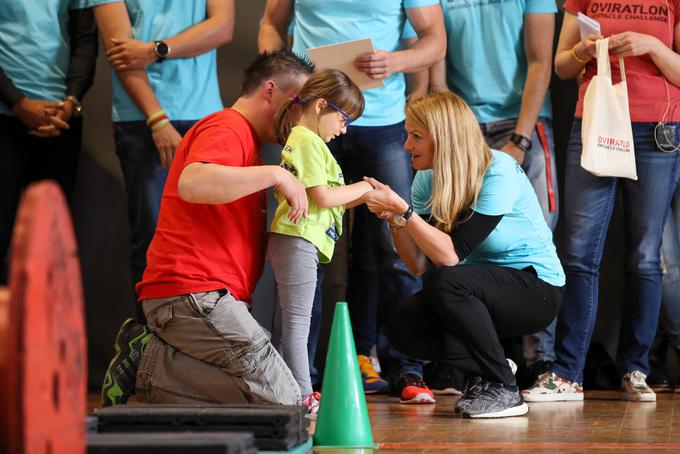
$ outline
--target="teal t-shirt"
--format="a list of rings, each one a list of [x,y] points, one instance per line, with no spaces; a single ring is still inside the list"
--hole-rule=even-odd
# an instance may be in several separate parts
[[[448,88],[463,98],[473,111],[480,123],[494,122],[518,117],[521,109],[521,98],[527,75],[527,61],[523,43],[524,15],[529,14],[556,13],[557,9],[555,0],[441,0],[447,34],[447,54],[446,61]],[[548,91],[539,116],[552,118],[552,110]],[[407,26],[404,37],[416,37],[415,31]]]
[[[281,166],[293,173],[306,188],[321,186],[335,187],[345,185],[342,170],[326,144],[317,134],[302,126],[295,126],[292,130],[282,151],[282,159]],[[271,227],[272,232],[304,238],[316,246],[319,253],[319,262],[324,263],[329,263],[333,255],[335,243],[342,233],[342,218],[344,211],[344,206],[322,208],[315,204],[312,199],[308,197],[308,213],[307,218],[299,220],[297,224],[292,223],[288,217],[290,207],[285,199],[277,193],[278,206]]]
[[[487,238],[471,252],[465,260],[465,264],[489,264],[520,269],[533,266],[539,278],[553,286],[563,286],[565,282],[565,275],[552,240],[552,234],[545,221],[534,190],[520,165],[511,157],[503,152],[492,150],[493,160],[486,172],[474,211],[484,215],[494,216],[503,215],[501,220]],[[412,203],[414,210],[421,215],[431,214],[430,201],[432,190],[432,171],[418,171],[412,186]]]
[[[0,66],[16,87],[29,98],[56,101],[65,99],[67,73],[70,62],[70,37],[68,32],[69,10],[87,8],[87,0],[2,0],[0,7]],[[5,103],[0,103],[0,114],[15,115]]]
[[[308,48],[370,37],[376,50],[394,51],[402,49],[401,40],[406,16],[405,9],[426,6],[436,4],[438,0],[375,0],[371,1],[349,0],[294,0],[295,26],[293,32],[293,51],[301,55],[307,55]],[[398,123],[404,120],[405,94],[405,81],[403,73],[397,73],[384,80],[385,86],[364,91],[366,107],[361,117],[352,124],[360,126],[384,126]]]
[[[219,90],[216,66],[216,49],[195,57],[170,59],[160,63],[152,63],[146,68],[150,82],[156,96],[162,107],[172,120],[197,120],[223,108]],[[206,19],[206,0],[176,0],[172,1],[148,0],[124,0],[128,11],[134,37],[145,42],[167,39]],[[113,103],[112,116],[114,121],[129,121],[146,120],[144,114],[139,110],[123,88],[114,71],[113,78]],[[95,6],[123,1],[123,0],[84,0]]]

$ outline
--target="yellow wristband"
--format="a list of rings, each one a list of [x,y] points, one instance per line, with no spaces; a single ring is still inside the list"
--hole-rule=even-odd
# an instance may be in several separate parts
[[[572,54],[574,59],[578,62],[582,64],[586,64],[590,61],[589,59],[587,60],[581,58],[576,51],[575,47],[577,46],[575,44],[572,48]]]
[[[152,126],[150,129],[153,131],[157,130],[171,123],[169,119],[165,119],[161,121]]]
[[[160,117],[164,115],[166,115],[165,114],[164,110],[161,110],[157,112],[148,117],[146,121],[147,126],[150,126],[151,122]]]

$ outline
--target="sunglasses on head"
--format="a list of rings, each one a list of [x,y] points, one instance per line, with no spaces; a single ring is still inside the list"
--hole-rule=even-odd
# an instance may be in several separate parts
[[[327,101],[328,106],[340,113],[344,120],[345,127],[349,126],[354,120],[345,112],[333,103]]]

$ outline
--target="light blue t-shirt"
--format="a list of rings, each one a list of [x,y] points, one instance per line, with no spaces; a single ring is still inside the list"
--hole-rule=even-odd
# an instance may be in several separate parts
[[[492,150],[493,160],[486,172],[474,211],[480,214],[492,216],[504,215],[502,219],[482,243],[472,250],[465,260],[465,264],[489,264],[519,269],[533,266],[539,278],[553,286],[563,286],[565,282],[565,275],[552,240],[552,234],[545,221],[534,190],[520,165],[510,156],[500,151]],[[417,171],[412,187],[412,204],[415,212],[421,215],[429,215],[432,190],[432,171]]]
[[[156,97],[171,120],[197,120],[223,108],[219,90],[216,66],[216,49],[195,57],[187,58],[168,59],[161,63],[152,63],[146,69],[151,85]],[[147,42],[166,39],[179,33],[206,19],[206,0],[164,0],[124,0],[129,14],[133,35],[137,39]],[[113,121],[127,121],[146,120],[145,115],[139,110],[123,88],[114,71],[113,78]],[[124,1],[122,0],[84,0],[94,6]]]
[[[521,98],[527,75],[527,61],[523,42],[524,14],[556,13],[557,9],[555,0],[441,0],[447,33],[447,56],[446,60],[447,82],[450,89],[463,98],[473,111],[480,123],[494,122],[518,117],[521,109]],[[548,91],[539,116],[552,118],[552,110]],[[415,30],[406,28],[405,37],[416,37]]]
[[[308,48],[370,37],[376,50],[393,51],[401,49],[402,32],[406,18],[405,9],[437,4],[438,0],[375,0],[371,1],[349,0],[295,0],[294,5],[295,27],[293,33],[293,51],[304,56]],[[366,107],[363,114],[354,124],[360,126],[383,126],[395,124],[404,120],[405,95],[405,82],[403,73],[397,73],[386,79],[383,87],[368,90],[364,92]]]
[[[86,0],[2,0],[0,7],[0,66],[16,87],[29,98],[56,101],[61,101],[65,98],[66,88],[66,78],[70,61],[70,37],[68,32],[69,10],[87,8]],[[0,115],[15,115],[8,106],[0,102]]]

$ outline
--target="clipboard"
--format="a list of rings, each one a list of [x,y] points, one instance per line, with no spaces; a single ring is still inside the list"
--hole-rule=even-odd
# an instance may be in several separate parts
[[[307,49],[307,53],[318,69],[327,68],[340,70],[347,74],[358,87],[363,91],[370,89],[384,86],[384,82],[382,79],[376,80],[372,79],[367,75],[355,67],[354,63],[357,57],[363,54],[375,52],[370,38],[356,40],[343,42]]]

